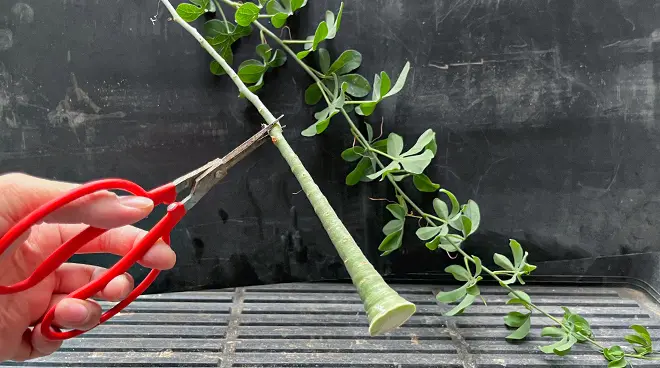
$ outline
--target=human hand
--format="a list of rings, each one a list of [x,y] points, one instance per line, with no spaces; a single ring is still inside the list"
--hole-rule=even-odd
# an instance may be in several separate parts
[[[79,199],[46,217],[41,224],[34,226],[16,241],[15,245],[0,261],[0,285],[10,285],[23,280],[59,246],[89,225],[101,228],[113,228],[80,249],[77,253],[109,253],[122,256],[127,253],[146,232],[130,225],[146,217],[153,210],[153,201],[136,196],[120,197],[111,192],[98,192]],[[99,277],[107,269],[90,265],[66,263],[33,288],[16,294],[0,295],[0,362],[8,360],[22,361],[48,355],[60,348],[62,342],[49,340],[41,334],[39,320],[52,306],[57,304],[53,324],[58,328],[88,330],[98,324],[102,313],[100,305],[94,301],[65,298],[68,294]],[[48,180],[22,174],[7,174],[0,176],[0,236],[5,234],[13,225],[39,206],[77,186],[76,184]],[[139,263],[145,267],[162,270],[171,269],[176,261],[176,254],[160,239],[145,255]],[[95,298],[111,301],[118,301],[125,298],[133,289],[134,281],[128,273],[114,278]]]

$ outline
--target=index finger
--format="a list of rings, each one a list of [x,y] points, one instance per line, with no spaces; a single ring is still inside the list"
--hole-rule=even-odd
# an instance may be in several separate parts
[[[150,199],[137,196],[127,196],[119,197],[114,193],[107,190],[101,190],[84,195],[66,204],[46,216],[40,221],[72,224],[79,223],[85,223],[95,227],[106,229],[134,223],[144,218],[152,211],[154,204]],[[0,221],[0,233],[4,233],[12,226],[42,205],[79,187],[79,184],[50,180],[19,173],[0,175]]]
[[[148,232],[131,225],[121,226],[107,231],[83,246],[76,252],[77,254],[106,253],[122,256],[132,250]],[[160,238],[145,254],[138,262],[142,266],[154,269],[167,270],[173,268],[176,262],[176,253]],[[75,236],[87,227],[86,225],[57,224],[62,241],[67,241]]]

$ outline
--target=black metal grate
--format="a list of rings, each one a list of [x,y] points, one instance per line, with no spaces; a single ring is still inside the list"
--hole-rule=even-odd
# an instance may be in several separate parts
[[[143,296],[108,323],[65,343],[61,351],[49,357],[23,363],[6,362],[0,366],[50,367],[75,366],[83,367],[283,367],[378,367],[406,368],[421,367],[526,367],[607,367],[602,357],[588,346],[575,346],[573,354],[566,357],[547,356],[538,351],[537,346],[547,341],[537,337],[541,327],[549,322],[539,315],[533,319],[534,331],[528,340],[513,345],[503,339],[509,333],[503,325],[502,316],[513,307],[506,306],[506,292],[496,287],[483,287],[482,291],[488,303],[470,307],[468,315],[447,318],[440,315],[448,307],[435,304],[433,296],[439,287],[419,285],[394,285],[395,289],[418,306],[418,313],[403,327],[385,336],[369,338],[361,301],[350,284],[283,284],[217,291],[181,293]],[[599,340],[613,344],[622,342],[630,324],[646,325],[653,336],[660,337],[660,322],[655,305],[645,299],[643,293],[627,288],[608,289],[596,287],[537,287],[524,287],[539,305],[560,316],[562,304],[588,317]],[[635,366],[659,366],[653,362],[638,362]]]

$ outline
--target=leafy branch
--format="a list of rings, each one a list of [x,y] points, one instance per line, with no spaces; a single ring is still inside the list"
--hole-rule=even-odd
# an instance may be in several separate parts
[[[263,0],[241,3],[228,0],[219,0],[235,10],[234,17],[236,25],[227,22],[221,8],[217,6],[224,20],[212,20],[205,23],[206,39],[223,54],[233,55],[231,49],[236,40],[249,35],[255,26],[259,31],[261,43],[255,50],[262,60],[248,59],[238,66],[238,76],[243,83],[252,84],[249,93],[257,92],[264,84],[266,71],[283,65],[290,58],[304,70],[313,82],[305,89],[304,100],[310,106],[325,104],[314,114],[315,122],[302,131],[303,136],[310,137],[324,133],[338,114],[345,118],[355,142],[341,152],[341,158],[354,165],[346,177],[346,185],[387,180],[392,185],[397,201],[385,206],[392,217],[382,228],[384,237],[378,248],[385,257],[401,248],[406,220],[414,218],[418,225],[415,234],[431,252],[441,249],[454,258],[461,256],[463,265],[451,265],[444,270],[463,284],[457,288],[439,293],[436,297],[439,302],[456,305],[445,314],[450,316],[465,313],[478,297],[485,303],[478,284],[487,274],[509,292],[507,304],[520,306],[523,310],[510,312],[504,317],[504,324],[513,330],[506,340],[523,340],[530,334],[534,313],[547,317],[554,325],[543,328],[540,336],[556,338],[554,343],[539,348],[545,353],[564,356],[578,343],[592,344],[602,355],[610,367],[626,367],[629,359],[655,360],[651,337],[645,328],[637,325],[631,326],[635,333],[625,338],[633,347],[627,351],[619,346],[606,347],[597,341],[587,320],[564,307],[563,318],[556,318],[535,304],[529,295],[512,287],[516,284],[525,285],[524,278],[537,268],[528,262],[528,254],[516,240],[510,239],[511,258],[495,253],[492,260],[499,269],[491,270],[477,257],[467,253],[462,247],[466,240],[477,231],[481,222],[479,205],[473,199],[462,205],[454,194],[431,180],[425,172],[437,153],[435,133],[431,128],[422,133],[411,147],[406,149],[402,136],[391,131],[386,138],[375,137],[374,129],[367,119],[383,101],[398,94],[404,88],[411,65],[406,61],[394,83],[386,71],[375,74],[371,82],[357,71],[362,63],[362,55],[356,50],[344,50],[334,60],[323,44],[334,39],[340,30],[344,4],[340,5],[336,14],[328,10],[313,34],[298,40],[283,40],[260,22],[261,17],[268,19],[274,28],[284,28],[288,19],[307,4],[307,0]],[[409,179],[418,191],[441,195],[426,206],[428,210],[414,202],[401,188],[400,184]],[[181,17],[192,11],[193,15],[208,7],[202,0],[189,0],[196,9],[186,6]],[[267,39],[273,40],[281,49],[275,50],[268,45]],[[355,118],[363,119],[361,130],[355,122]],[[291,47],[303,47],[297,53]]]
[[[270,132],[273,142],[297,179],[344,264],[362,300],[369,322],[369,332],[372,336],[383,334],[405,323],[416,312],[416,306],[402,297],[387,284],[364,255],[325,197],[283,135],[281,126],[277,122]],[[268,124],[274,123],[276,119],[255,93],[244,83],[243,79],[255,80],[255,73],[245,72],[254,70],[255,63],[244,64],[237,74],[220,54],[227,43],[232,44],[238,27],[231,28],[229,22],[223,19],[224,27],[216,28],[216,23],[206,23],[206,37],[203,36],[185,20],[199,17],[188,16],[185,18],[175,10],[168,0],[161,0],[172,16],[174,21],[179,24],[199,42],[237,86],[241,96],[246,98],[253,105]],[[262,66],[266,65],[270,66],[280,64],[282,58],[277,56],[277,52],[260,45],[257,50],[263,61]],[[181,3],[178,8],[185,16],[190,14]],[[210,42],[218,39],[226,41],[215,45]],[[209,11],[205,5],[198,8]],[[258,80],[262,79],[264,71],[262,71]],[[195,5],[202,0],[194,0]],[[281,0],[283,4],[288,2]]]

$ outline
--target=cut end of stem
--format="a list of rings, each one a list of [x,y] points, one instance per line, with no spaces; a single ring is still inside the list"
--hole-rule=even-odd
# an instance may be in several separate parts
[[[369,322],[369,332],[371,336],[377,336],[388,333],[404,324],[416,311],[416,306],[401,296],[391,287],[382,278],[372,267],[362,264],[363,267],[357,268],[354,264],[348,263],[347,266],[364,306]]]
[[[388,333],[404,324],[416,311],[416,306],[412,303],[408,301],[396,294],[394,297],[382,300],[380,302],[383,306],[383,310],[378,313],[377,311],[373,311],[374,307],[367,311],[369,319],[369,332],[370,336],[377,336]]]

